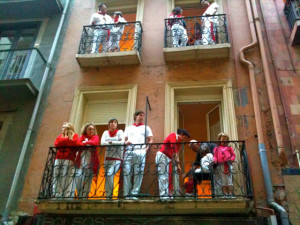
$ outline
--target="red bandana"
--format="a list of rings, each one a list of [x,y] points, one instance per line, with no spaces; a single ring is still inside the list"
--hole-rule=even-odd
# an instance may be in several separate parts
[[[114,18],[114,22],[118,22],[119,18],[119,16],[117,16]]]
[[[106,13],[98,12],[98,14],[105,15],[106,15]]]
[[[117,134],[118,130],[118,129],[113,130],[115,131],[110,131],[109,129],[108,133],[109,131],[109,136],[112,137],[113,137]]]
[[[133,125],[137,127],[140,126],[145,125],[143,123],[139,123],[139,124],[134,123]]]

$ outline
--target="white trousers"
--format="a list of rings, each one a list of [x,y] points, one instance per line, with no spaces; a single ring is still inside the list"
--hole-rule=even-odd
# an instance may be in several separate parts
[[[171,29],[173,41],[173,47],[179,47],[186,46],[188,41],[187,31],[186,30],[182,25],[178,24],[173,24]]]
[[[99,28],[97,29],[95,29],[93,34],[92,51],[91,53],[94,54],[94,53],[98,53],[100,45],[102,45],[102,49],[101,52],[107,52],[107,51],[109,47],[108,34],[108,30]]]
[[[72,160],[62,159],[56,159],[54,164],[53,173],[53,182],[52,189],[54,198],[55,197],[74,197],[74,185],[75,187],[74,180],[74,164]]]
[[[128,196],[129,195],[135,195],[139,194],[143,178],[143,176],[145,165],[146,149],[141,148],[139,149],[134,149],[131,147],[127,147],[124,157],[123,172],[123,193],[124,197]],[[133,177],[133,182],[134,180],[133,186],[131,181],[132,175]]]
[[[157,166],[158,176],[159,192],[159,196],[163,197],[161,196],[169,197],[169,165],[171,161],[165,154],[159,151],[156,153],[156,157],[155,161]]]
[[[117,172],[119,171],[121,164],[122,161],[120,160],[106,160],[104,161],[105,171],[105,187],[106,197],[113,197],[114,183],[114,178]]]
[[[76,188],[78,197],[88,197],[90,192],[92,182],[94,174],[92,167],[93,167],[92,162],[92,154],[94,154],[96,153],[90,150],[84,150],[81,155],[81,159],[80,168],[76,168],[75,170],[76,176],[75,182],[76,180]]]
[[[113,27],[111,30],[109,40],[109,50],[114,51],[119,51],[120,49],[119,43],[122,37],[124,29],[124,26],[120,27],[116,26],[118,27]]]
[[[204,45],[208,45],[215,44],[215,42],[212,37],[211,25],[211,21],[210,21],[209,17],[205,17],[207,18],[203,18],[202,21],[203,26],[202,33],[203,31],[202,36],[202,44]],[[213,32],[215,32],[214,29]]]

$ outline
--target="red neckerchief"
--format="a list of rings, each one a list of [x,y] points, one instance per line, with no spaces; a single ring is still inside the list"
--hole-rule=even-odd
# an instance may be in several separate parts
[[[114,18],[114,22],[118,22],[119,18],[119,16],[118,16]]]
[[[109,129],[108,133],[109,131],[109,136],[112,137],[113,137],[117,134],[118,130],[118,129],[113,130],[115,131],[110,131]]]
[[[139,124],[134,123],[133,125],[137,127],[140,126],[145,125],[143,123],[139,123]]]
[[[106,15],[106,13],[98,12],[98,14],[105,15]]]

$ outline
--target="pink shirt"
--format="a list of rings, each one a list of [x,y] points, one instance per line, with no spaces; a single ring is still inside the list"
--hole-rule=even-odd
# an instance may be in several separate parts
[[[223,163],[229,161],[234,161],[236,156],[235,155],[233,148],[229,146],[218,146],[214,148],[214,152],[213,161],[217,163]]]

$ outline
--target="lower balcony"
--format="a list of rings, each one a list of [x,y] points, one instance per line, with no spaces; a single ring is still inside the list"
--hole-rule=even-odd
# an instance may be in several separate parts
[[[183,149],[188,148],[189,142],[182,145],[180,156],[181,172],[171,161],[165,164],[157,153],[156,160],[144,162],[146,155],[141,152],[147,146],[143,145],[134,145],[127,147],[120,145],[116,146],[62,147],[58,148],[50,147],[39,196],[36,202],[40,211],[52,214],[99,214],[108,215],[117,214],[122,215],[127,214],[166,215],[176,214],[180,215],[189,214],[222,214],[249,215],[253,210],[253,195],[244,141],[231,141],[227,144],[234,149],[236,159],[226,166],[221,164],[213,165],[211,160],[199,163],[192,161],[184,160]],[[148,154],[155,152],[162,147],[161,143],[149,144]],[[57,152],[66,155],[71,154],[75,161],[69,160],[57,159]],[[230,189],[228,193],[224,193],[223,182],[224,176],[228,178]],[[208,152],[218,147],[215,143],[210,142]],[[125,152],[123,161],[117,160],[120,151]],[[200,148],[202,143],[199,142],[195,144]],[[141,160],[133,161],[134,156]]]
[[[34,98],[38,94],[38,90],[46,64],[46,60],[41,53],[37,48],[30,48],[26,49],[16,49],[0,50],[0,97],[1,95],[0,102],[5,102],[3,101],[10,102],[17,101],[26,98]]]
[[[298,0],[287,0],[285,4],[284,12],[286,16],[288,23],[289,26],[291,31],[290,40],[291,45],[299,45],[300,43],[300,1]]]
[[[229,58],[230,54],[230,44],[228,36],[226,14],[219,14],[221,15],[207,16],[201,16],[165,19],[165,38],[164,57],[166,62],[208,59],[225,58]]]
[[[141,61],[140,56],[140,52],[142,37],[142,27],[140,22],[128,22],[126,23],[110,24],[102,25],[98,25],[84,26],[83,30],[80,44],[78,54],[76,54],[76,58],[81,67],[98,67],[114,65],[129,65],[140,64]]]

